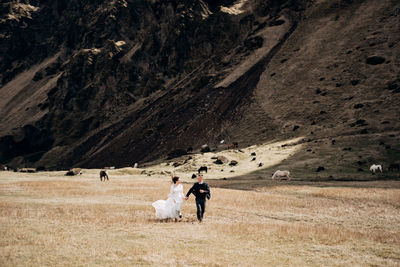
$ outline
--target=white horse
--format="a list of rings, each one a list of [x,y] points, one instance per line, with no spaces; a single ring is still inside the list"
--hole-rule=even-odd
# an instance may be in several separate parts
[[[288,170],[280,171],[282,170],[278,170],[273,174],[272,179],[273,180],[275,180],[275,178],[279,178],[279,182],[280,181],[282,177],[286,177],[289,181],[291,180],[290,173]]]
[[[372,166],[371,164],[370,170],[372,174],[373,172],[373,174],[377,172],[379,170],[382,174],[382,166],[380,165],[373,164]]]

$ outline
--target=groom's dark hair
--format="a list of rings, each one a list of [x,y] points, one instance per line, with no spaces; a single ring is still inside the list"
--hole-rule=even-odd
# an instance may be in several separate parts
[[[172,176],[172,180],[175,185],[176,183],[179,179],[179,177],[175,177],[177,176],[173,177]]]

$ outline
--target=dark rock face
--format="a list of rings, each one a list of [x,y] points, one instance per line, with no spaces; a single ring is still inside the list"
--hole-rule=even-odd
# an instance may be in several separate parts
[[[179,0],[114,0],[110,1],[64,0],[7,0],[0,3],[0,127],[0,162],[17,167],[19,163],[29,166],[43,166],[47,169],[81,167],[128,166],[135,162],[144,162],[165,157],[176,148],[200,148],[202,144],[213,144],[222,136],[230,136],[242,144],[253,144],[283,138],[297,137],[301,134],[310,133],[317,139],[324,135],[360,132],[362,125],[354,123],[360,118],[368,118],[368,132],[377,133],[375,120],[368,113],[371,109],[384,111],[383,106],[395,107],[399,83],[393,73],[398,73],[398,67],[394,62],[398,54],[397,42],[399,34],[392,29],[388,40],[387,27],[377,26],[382,33],[365,42],[366,32],[359,32],[350,13],[363,14],[361,1],[329,1],[323,5],[314,5],[313,1],[293,0],[250,0],[238,11],[233,0]],[[399,12],[393,11],[393,16],[386,15],[387,10],[398,10],[400,5],[365,1],[375,13],[368,16],[377,20],[366,29],[380,23],[378,18],[390,25]],[[391,115],[379,117],[379,121],[391,121],[381,127],[397,129],[396,108],[391,108]],[[369,67],[364,63],[368,55],[380,55],[367,60],[369,64],[385,64],[392,74],[380,73],[374,76],[372,72],[384,71],[382,67]],[[333,22],[330,29],[319,23],[322,15]],[[282,122],[302,126],[283,129]],[[368,98],[377,95],[371,90],[382,89],[377,100]],[[357,103],[365,103],[365,108],[353,109]],[[348,32],[342,32],[340,25],[349,25]],[[321,25],[325,31],[309,31]],[[338,33],[341,41],[336,43]]]
[[[0,131],[2,149],[0,156],[0,162],[7,162],[18,156],[23,156],[55,149],[56,157],[50,156],[42,164],[63,167],[69,167],[79,163],[86,166],[123,165],[134,161],[154,159],[171,150],[178,137],[181,144],[187,146],[209,139],[210,135],[190,134],[205,128],[218,126],[222,114],[237,105],[238,101],[224,100],[227,96],[209,90],[220,78],[219,73],[233,63],[224,63],[223,55],[231,55],[231,62],[238,62],[245,54],[263,46],[262,36],[251,36],[259,21],[266,21],[265,15],[279,12],[281,3],[271,1],[263,16],[247,13],[237,18],[220,11],[220,6],[230,7],[234,1],[174,1],[119,0],[96,3],[89,1],[17,1],[11,0],[0,4],[0,86],[6,85],[18,75],[52,55],[57,55],[51,64],[35,71],[31,83],[45,83],[53,78],[57,81],[45,94],[45,100],[37,105],[43,113],[34,123],[45,143],[24,145],[14,141],[14,131]],[[95,152],[112,144],[108,157]],[[188,121],[198,121],[188,130],[185,125]],[[123,159],[122,154],[131,154],[130,158]],[[217,108],[210,111],[209,104]],[[220,109],[222,101],[227,105]],[[92,156],[97,153],[95,161]]]
[[[365,120],[361,119],[358,120],[354,123],[359,126],[367,126],[368,124]]]
[[[380,56],[371,56],[366,59],[366,63],[370,65],[377,65],[381,64],[385,62],[385,58]]]
[[[234,160],[232,160],[229,164],[230,166],[234,166],[238,165],[238,162]]]
[[[272,22],[271,21],[270,26],[278,26],[283,24],[286,22],[283,20],[277,20]]]
[[[202,148],[201,148],[200,152],[204,153],[211,152],[211,150],[209,146],[207,146]]]
[[[218,160],[214,161],[214,165],[215,164],[221,165],[224,164],[221,160],[217,159]]]
[[[168,159],[170,159],[182,156],[187,154],[187,151],[184,149],[176,149],[174,150],[169,153],[168,154]]]
[[[386,89],[392,91],[392,93],[400,93],[400,78],[397,79],[393,81],[388,83]]]
[[[356,104],[355,106],[354,104],[354,109],[359,109],[364,107],[364,105],[362,104]]]
[[[13,158],[18,156],[22,156],[27,158],[33,161],[37,161],[42,155],[52,147],[54,141],[49,133],[45,130],[41,130],[31,125],[26,125],[20,129],[20,131],[13,136],[8,135],[0,138],[0,159],[8,159]]]
[[[229,161],[226,157],[222,156],[218,156],[216,160],[214,162],[215,164],[219,164],[220,165],[228,163]]]

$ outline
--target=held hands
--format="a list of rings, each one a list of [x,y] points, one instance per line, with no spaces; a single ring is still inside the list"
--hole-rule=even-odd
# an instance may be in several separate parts
[[[187,200],[190,198],[188,197],[183,198],[186,200]]]
[[[204,193],[205,191],[201,189],[199,191],[200,193]]]

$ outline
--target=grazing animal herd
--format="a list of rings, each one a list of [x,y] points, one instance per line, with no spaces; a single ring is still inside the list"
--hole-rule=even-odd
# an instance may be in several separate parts
[[[0,171],[28,172],[32,172],[45,171],[44,167],[32,168],[18,168],[14,169],[6,165],[0,164]],[[272,180],[277,180],[281,181],[283,178],[289,181],[292,179],[291,174],[289,170],[276,170],[272,175]],[[372,164],[369,169],[370,173],[373,175],[377,173],[383,173],[384,170],[382,164]],[[115,167],[105,167],[99,172],[100,181],[104,181],[109,180],[107,170],[111,169],[115,169]],[[397,172],[400,178],[400,163],[391,163],[386,170],[389,172]],[[82,169],[78,168],[72,168],[64,175],[69,176],[82,175]],[[240,151],[238,142],[227,143],[226,148],[229,149],[235,149],[239,152],[245,153],[241,149]],[[206,144],[201,146],[200,152],[202,153],[211,152],[211,148]],[[196,173],[200,174],[203,172],[207,173],[209,168],[210,167],[205,166],[201,166]],[[193,153],[193,148],[191,147],[186,148],[186,153]],[[253,157],[251,161],[255,161],[256,152],[250,153]],[[219,143],[221,145],[226,144],[226,140],[220,140]],[[134,163],[134,168],[138,168],[138,163]],[[258,163],[258,167],[262,167],[264,163]],[[194,173],[191,178],[193,179],[198,176]],[[230,164],[231,167],[237,164],[236,160],[234,165]]]

